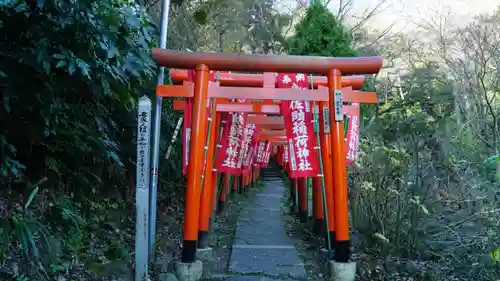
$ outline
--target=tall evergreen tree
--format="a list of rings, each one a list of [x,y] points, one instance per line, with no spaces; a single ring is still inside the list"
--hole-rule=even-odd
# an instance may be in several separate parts
[[[347,57],[358,56],[352,46],[352,37],[348,30],[337,20],[336,16],[327,9],[327,7],[318,1],[313,1],[307,9],[306,14],[302,20],[295,26],[295,32],[294,36],[290,37],[288,41],[288,54],[295,55],[327,56],[332,57]]]

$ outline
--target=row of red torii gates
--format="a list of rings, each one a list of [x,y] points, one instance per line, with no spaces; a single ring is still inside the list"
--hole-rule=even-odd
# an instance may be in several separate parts
[[[282,56],[184,52],[160,49],[153,49],[153,57],[158,66],[176,68],[169,73],[175,85],[158,85],[156,95],[162,97],[174,97],[173,110],[184,110],[184,124],[182,132],[183,154],[183,171],[187,176],[184,221],[184,231],[181,260],[177,265],[177,277],[182,280],[197,280],[202,277],[188,272],[201,263],[197,259],[197,252],[209,247],[210,220],[216,209],[223,210],[230,189],[245,191],[259,178],[261,167],[266,167],[271,156],[287,173],[292,183],[291,193],[296,202],[301,219],[306,220],[308,215],[307,178],[312,178],[313,194],[313,212],[317,234],[326,229],[326,248],[335,252],[330,257],[333,263],[344,265],[350,264],[350,244],[348,214],[346,163],[354,160],[357,146],[356,131],[359,127],[359,104],[364,103],[377,103],[376,93],[359,91],[364,83],[364,76],[351,76],[358,74],[373,74],[378,72],[382,65],[382,57],[336,58],[296,56]],[[142,265],[138,252],[141,247],[136,244],[136,280],[143,280],[147,274],[147,266],[138,272],[137,266]],[[145,117],[140,104],[138,133],[145,132],[145,125],[141,125],[141,116]],[[345,142],[345,116],[350,116],[348,129],[355,134],[348,134]],[[226,71],[259,72],[263,74],[237,74]],[[305,73],[318,73],[326,76],[314,76]],[[138,158],[145,154],[138,151]],[[219,181],[222,187],[218,193]],[[138,224],[138,237],[141,230]]]

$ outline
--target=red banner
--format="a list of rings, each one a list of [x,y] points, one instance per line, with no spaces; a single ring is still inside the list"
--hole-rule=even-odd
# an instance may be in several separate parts
[[[255,149],[256,144],[259,136],[260,131],[260,127],[255,124],[247,124],[245,129],[244,138],[242,144],[242,148],[244,152],[243,155],[243,173],[249,172],[252,166],[254,157]]]
[[[318,154],[315,150],[316,142],[313,119],[312,104],[308,101],[282,101],[281,108],[284,119],[288,145],[289,178],[314,177],[319,174],[319,163]],[[279,74],[277,78],[279,88],[298,88],[305,89],[309,88],[309,82],[308,75],[302,74]]]
[[[353,115],[349,117],[346,135],[345,149],[346,153],[346,163],[349,165],[356,161],[358,153],[359,141],[359,136],[360,122],[359,115]],[[352,106],[360,107],[359,103],[352,103]]]
[[[262,162],[261,167],[267,167],[269,163],[271,152],[271,146],[272,146],[271,142],[268,141],[266,145],[265,152],[263,157],[263,161]]]
[[[256,156],[255,165],[259,166],[263,164],[265,155],[265,152],[267,141],[260,140],[257,145],[256,153],[255,158]]]
[[[183,125],[182,150],[182,158],[183,166],[182,170],[183,174],[187,174],[188,167],[189,151],[189,146],[191,134],[191,121],[193,102],[193,98],[185,98],[184,118]],[[195,76],[195,70],[188,70],[188,82],[194,82]],[[211,71],[209,79],[210,82],[216,82],[216,72]],[[211,99],[207,99],[207,118],[210,117]],[[206,126],[205,139],[208,133],[208,126]]]
[[[243,159],[242,146],[244,139],[245,126],[247,114],[245,113],[229,113],[226,124],[225,124],[221,140],[221,143],[216,156],[215,168],[220,172],[236,175],[240,175]]]
[[[257,146],[257,150],[255,164],[261,167],[267,167],[269,161],[271,149],[271,142],[267,141],[264,141],[260,140]]]

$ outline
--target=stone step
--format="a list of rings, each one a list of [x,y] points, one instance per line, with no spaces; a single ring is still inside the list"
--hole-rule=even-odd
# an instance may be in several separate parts
[[[263,281],[280,280],[284,281],[292,280],[307,280],[307,275],[304,266],[292,241],[288,235],[284,227],[279,210],[285,190],[283,182],[278,177],[276,181],[265,181],[265,190],[257,194],[255,200],[243,210],[237,223],[236,231],[229,264],[228,272],[235,275],[222,280],[229,281]]]

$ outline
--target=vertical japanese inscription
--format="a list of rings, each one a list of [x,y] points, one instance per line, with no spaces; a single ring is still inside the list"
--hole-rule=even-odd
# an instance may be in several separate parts
[[[259,143],[257,151],[256,163],[260,165],[263,164],[265,155],[266,141],[259,141]]]
[[[227,167],[232,169],[237,168],[242,166],[240,161],[241,157],[241,149],[242,137],[244,133],[244,117],[243,113],[232,113],[232,118],[229,130],[229,134],[228,145],[224,161],[222,164],[223,167]]]
[[[137,149],[137,188],[148,188],[149,178],[149,161],[150,139],[150,122],[151,102],[147,103],[149,101],[142,98],[140,100],[139,106],[138,121]],[[147,106],[149,105],[149,111]]]
[[[305,115],[306,112],[310,112],[310,107],[308,101],[291,101],[290,105],[292,122],[293,146],[292,144],[292,140],[290,140],[290,153],[291,157],[292,171],[298,170],[299,171],[308,171],[313,169],[309,161],[310,150],[309,143],[309,139],[307,125]],[[295,162],[296,158],[298,161],[298,166]]]
[[[254,124],[246,124],[246,127],[244,131],[244,137],[242,142],[242,146],[243,158],[244,162],[243,165],[245,166],[249,166],[250,164],[251,157],[253,148],[251,147],[252,139],[253,138],[256,127],[256,125]]]
[[[328,107],[326,106],[325,106],[322,108],[323,112],[323,117],[324,133],[331,133],[330,120],[330,112]]]
[[[150,139],[151,117],[151,101],[147,96],[143,96],[139,100],[137,140],[136,180],[136,238],[135,253],[136,273],[135,271],[136,280],[146,281],[148,278],[148,233],[149,211],[149,190],[150,150]]]
[[[338,90],[334,92],[334,103],[335,121],[339,122],[344,120],[343,111],[343,106],[342,91],[340,90]]]
[[[351,118],[349,124],[349,128],[347,133],[347,137],[348,141],[346,144],[347,148],[346,159],[348,164],[349,164],[355,161],[357,157],[358,146],[359,142],[359,116],[351,116]]]
[[[314,134],[315,130],[314,121],[317,117],[319,110],[312,105],[310,101],[283,101],[281,107],[282,112],[285,119],[285,123],[287,138],[287,149],[284,156],[288,156],[289,163],[288,168],[290,169],[289,176],[293,178],[313,176],[318,168],[317,159],[317,155],[311,152],[315,146],[315,141]],[[277,83],[279,88],[284,88],[307,89],[311,86],[307,75],[300,73],[294,74],[284,73],[277,76]]]
[[[319,106],[316,104],[314,104],[313,108],[314,132],[317,133],[319,132]]]

